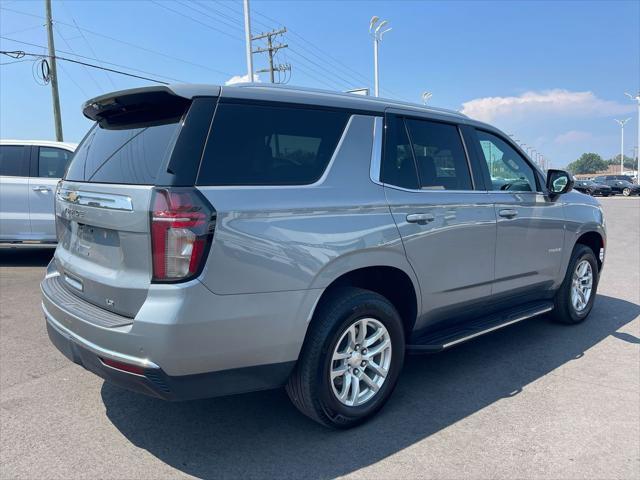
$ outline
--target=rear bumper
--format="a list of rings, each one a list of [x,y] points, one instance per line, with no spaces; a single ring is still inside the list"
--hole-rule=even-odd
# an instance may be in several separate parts
[[[99,308],[55,285],[58,275],[52,262],[42,283],[42,307],[52,343],[71,360],[109,381],[135,391],[170,400],[181,400],[211,397],[280,387],[285,384],[297,360],[312,310],[321,290],[239,295],[215,295],[197,280],[178,285],[151,285],[145,302],[135,318],[123,317]],[[105,364],[101,359],[124,363],[144,370],[141,374],[130,373]]]
[[[77,336],[55,320],[44,307],[48,335],[54,346],[70,360],[111,383],[132,391],[171,401],[192,400],[274,388],[283,385],[293,369],[295,362],[285,362],[276,364],[255,366],[194,375],[174,376],[167,375],[162,369],[149,360],[132,357],[105,349]],[[123,371],[105,364],[101,359],[110,359],[142,367],[145,374],[137,374]]]

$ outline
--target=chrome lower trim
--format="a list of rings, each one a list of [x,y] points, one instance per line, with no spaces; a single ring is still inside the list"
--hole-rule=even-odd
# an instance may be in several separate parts
[[[472,339],[485,334],[519,322],[548,312],[553,310],[553,306],[549,306],[536,311],[519,316],[510,321],[467,336],[460,338],[448,343],[442,345],[442,348],[445,349],[450,347]]]
[[[144,368],[159,368],[159,366],[149,360],[124,354],[107,349],[100,346],[83,338],[71,331],[56,320],[53,317],[48,311],[42,302],[42,308],[49,325],[71,341],[88,350],[89,350],[97,355],[121,362],[130,364]]]

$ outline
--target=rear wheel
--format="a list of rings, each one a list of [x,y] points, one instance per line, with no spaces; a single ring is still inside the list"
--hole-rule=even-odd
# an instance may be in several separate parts
[[[631,193],[631,189],[627,187],[625,188],[624,188],[622,192],[624,196],[629,196]]]
[[[346,288],[332,293],[330,298],[320,306],[311,325],[296,367],[286,387],[288,395],[299,410],[312,419],[326,426],[338,428],[348,428],[361,423],[376,413],[387,401],[395,387],[404,359],[405,342],[403,324],[394,306],[384,297],[371,291],[355,288]]]
[[[593,251],[585,245],[577,244],[574,248],[564,280],[555,297],[555,306],[552,316],[557,322],[568,324],[576,324],[584,321],[592,309],[596,294],[598,281],[598,265]]]

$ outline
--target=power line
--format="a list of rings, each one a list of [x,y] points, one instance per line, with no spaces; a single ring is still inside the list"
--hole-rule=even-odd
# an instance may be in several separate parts
[[[90,97],[84,90],[76,81],[70,73],[64,67],[62,63],[59,66],[61,70],[81,92],[83,94],[84,98],[90,98]]]
[[[180,4],[189,9],[192,10],[200,15],[204,15],[204,16],[222,24],[231,29],[243,31],[243,27],[239,25],[230,23],[227,21],[209,14],[201,10],[200,11],[201,6],[196,3],[200,8],[196,8],[188,3],[179,0],[175,0]],[[224,16],[230,19],[235,20],[228,16]]]
[[[37,24],[39,25],[33,25],[33,26],[9,32],[2,32],[6,35],[11,35],[21,33],[37,28],[41,28],[44,26],[41,24]]]
[[[136,75],[129,73],[92,64],[69,58],[56,55],[57,56],[52,57],[58,60],[65,61],[82,65],[123,75],[166,85],[170,84],[168,82],[164,82],[159,80],[147,77]],[[48,58],[48,56],[46,55],[27,52],[19,52],[24,56],[28,56],[40,58]],[[0,50],[0,54],[15,54],[15,52],[12,52]]]
[[[64,36],[62,35],[57,27],[57,26],[54,22],[53,26],[58,35],[63,41],[75,56],[75,51]],[[102,87],[97,81],[88,69],[88,67],[83,67],[87,74],[95,84],[97,86],[98,90],[102,90]]]
[[[162,4],[155,0],[149,0],[154,4],[164,9],[172,12],[176,14],[189,19],[195,22],[208,28],[224,35],[234,40],[242,40],[234,35],[228,33],[198,19],[177,10],[175,10],[163,4]]]
[[[77,24],[73,25],[62,21],[57,21],[58,25],[63,25],[72,28],[77,29],[95,36],[106,39],[150,53],[177,61],[186,64],[194,66],[222,75],[229,77],[233,75],[230,73],[215,69],[208,66],[187,60],[162,52],[130,42],[82,27]],[[41,19],[45,19],[43,17],[36,15],[0,6],[0,9]],[[102,60],[101,62],[106,64],[113,63]],[[136,69],[128,67],[131,71]],[[163,77],[171,79],[176,80],[169,77]],[[84,57],[88,59],[92,57]]]
[[[9,65],[18,63],[22,63],[28,61],[30,61],[30,59],[19,59],[21,60],[17,60],[8,62],[1,62],[0,65],[1,66]]]
[[[81,37],[84,41],[89,49],[92,55],[94,60],[98,61],[99,64],[103,64],[100,61],[91,44],[86,37],[83,32],[78,25],[71,11],[68,8],[67,10],[66,1],[63,0],[62,3],[64,9],[71,18],[73,23]],[[117,88],[109,72],[105,72],[105,75],[111,84],[115,91]]]
[[[182,80],[178,79],[135,68],[111,62],[101,61],[101,63],[127,69],[133,71],[150,75],[178,82],[185,82]],[[44,46],[32,43],[19,40],[13,39],[0,35],[0,39],[4,39],[10,41],[34,47],[46,49]],[[73,55],[80,58],[94,60],[90,57],[59,49],[58,48],[58,52]]]

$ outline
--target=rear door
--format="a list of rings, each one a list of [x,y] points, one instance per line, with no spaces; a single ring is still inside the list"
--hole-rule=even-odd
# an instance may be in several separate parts
[[[29,147],[21,145],[0,145],[0,241],[14,241],[31,239],[31,231],[29,219],[28,194],[29,182]]]
[[[62,148],[43,146],[33,146],[32,151],[32,174],[29,180],[29,214],[32,234],[34,238],[43,241],[56,241],[54,206],[54,196],[57,183],[63,176],[74,152]]]
[[[154,186],[193,185],[216,100],[208,97],[192,101],[161,91],[147,89],[144,93],[136,92],[97,102],[89,107],[89,114],[98,121],[79,146],[56,196],[56,212],[58,243],[55,259],[66,288],[76,295],[96,305],[132,319],[145,301],[152,276],[152,262],[150,224],[150,204]]]
[[[532,166],[509,141],[496,132],[476,130],[477,139],[475,145],[483,167],[492,200],[495,205],[497,220],[497,233],[494,293],[497,297],[518,295],[529,293],[534,297],[544,294],[557,278],[563,253],[564,235],[564,212],[562,203],[558,198],[552,199],[543,190],[541,177]],[[519,297],[523,302],[525,297]]]
[[[496,230],[495,212],[488,194],[480,189],[476,189],[460,128],[455,124],[388,114],[386,120],[385,148],[381,177],[392,213],[401,235],[407,256],[419,279],[423,302],[423,314],[416,324],[416,330],[452,318],[460,319],[459,313],[469,310],[469,306],[482,301],[491,295],[493,277]]]

